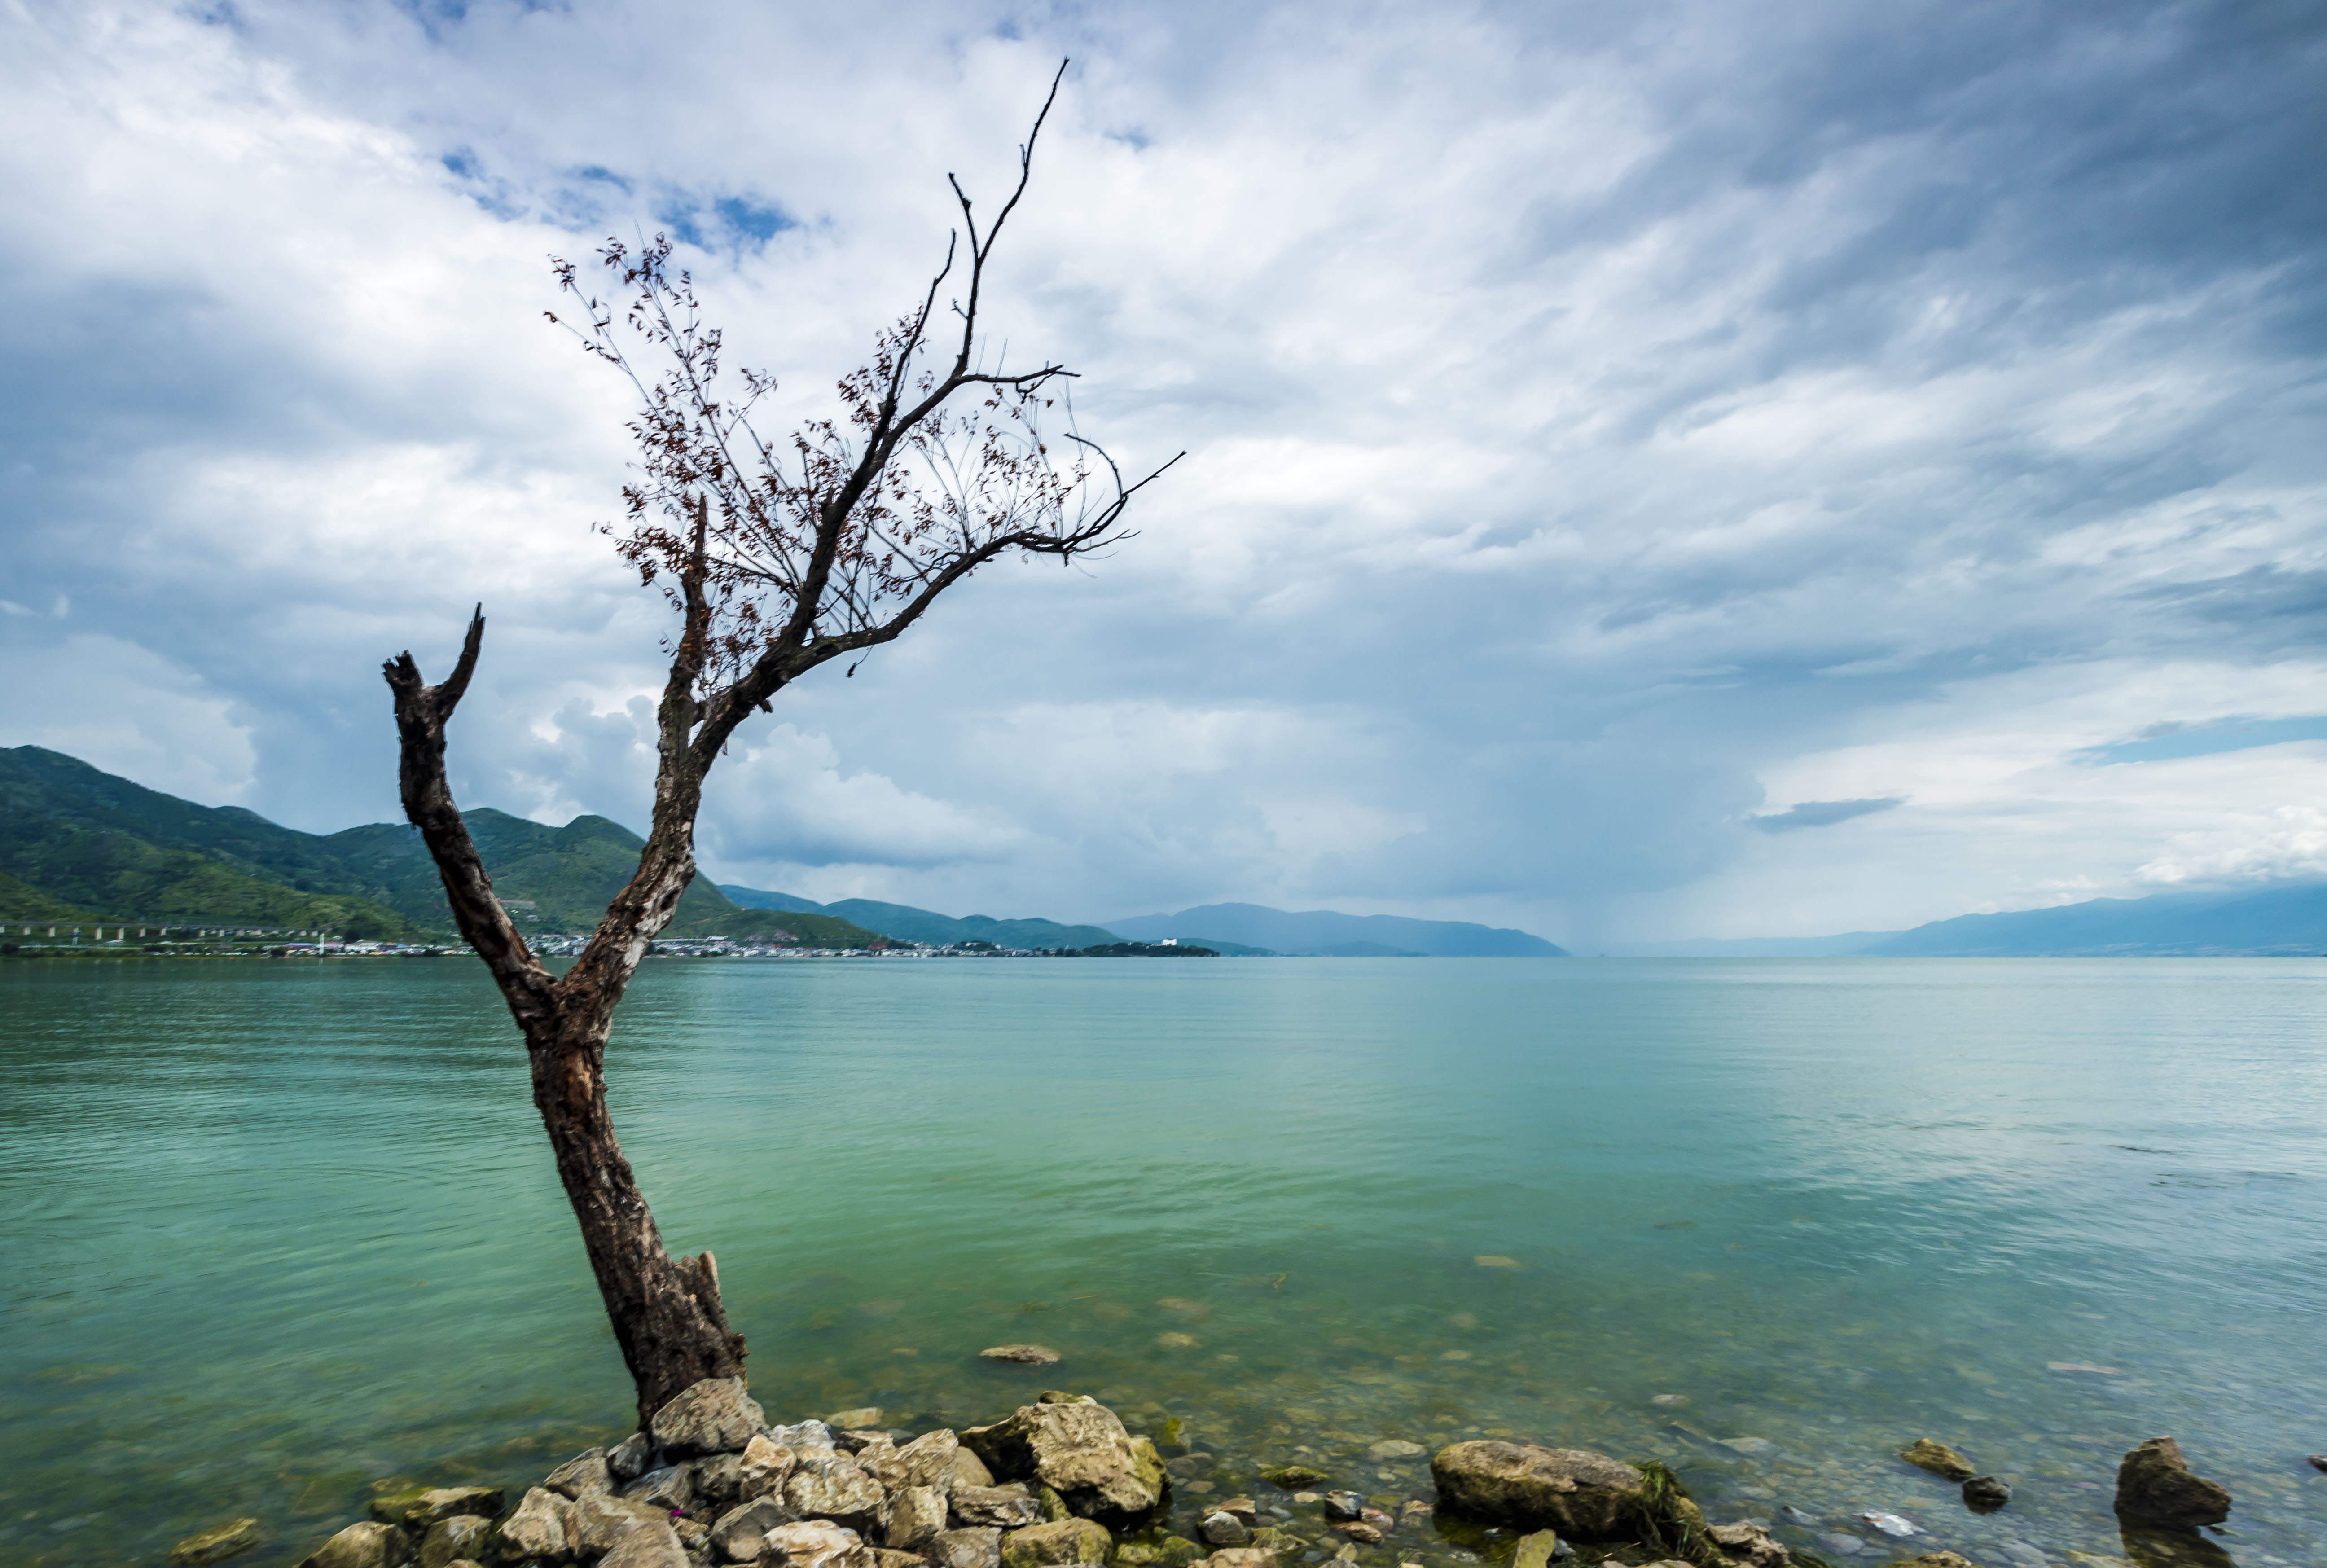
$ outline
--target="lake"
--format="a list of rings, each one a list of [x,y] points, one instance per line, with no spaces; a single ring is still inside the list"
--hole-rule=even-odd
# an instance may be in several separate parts
[[[1368,1443],[1509,1435],[1670,1461],[1715,1520],[1800,1511],[1779,1534],[1842,1563],[1897,1554],[1857,1514],[1890,1510],[1984,1565],[2113,1561],[2125,1551],[2108,1505],[2118,1456],[2161,1433],[2238,1497],[2224,1551],[2241,1566],[2327,1563],[2327,1481],[2303,1456],[2327,1449],[2326,965],[2314,960],[663,960],[640,973],[609,1058],[617,1125],[674,1252],[711,1246],[771,1420],[878,1404],[900,1427],[989,1421],[1047,1386],[1096,1394],[1140,1431],[1183,1423],[1180,1527],[1265,1465],[1307,1460],[1369,1494],[1429,1497],[1425,1463],[1366,1460]],[[623,1431],[631,1398],[531,1105],[515,1031],[478,966],[450,960],[0,964],[5,1316],[0,1354],[0,1560],[30,1566],[156,1563],[180,1535],[244,1512],[262,1516],[275,1540],[238,1563],[294,1563],[392,1479],[524,1485],[578,1449]],[[1983,1518],[1894,1451],[1928,1434],[2014,1485],[2014,1504]],[[1406,1527],[1364,1561],[1451,1565],[1509,1548]],[[1043,1370],[979,1361],[981,1347],[1029,1339],[1063,1354]]]

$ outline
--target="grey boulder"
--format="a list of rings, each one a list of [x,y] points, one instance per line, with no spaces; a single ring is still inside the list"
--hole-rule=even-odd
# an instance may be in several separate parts
[[[936,1486],[908,1486],[889,1494],[883,1519],[883,1537],[889,1548],[920,1553],[935,1536],[948,1528],[949,1508],[947,1492]]]
[[[585,1557],[610,1550],[633,1528],[645,1524],[668,1524],[670,1510],[645,1501],[617,1497],[608,1493],[589,1493],[575,1502],[572,1516],[575,1554]]]
[[[1233,1515],[1222,1510],[1210,1515],[1201,1521],[1199,1532],[1206,1543],[1215,1547],[1238,1547],[1246,1545],[1251,1538],[1247,1526]]]
[[[890,1492],[910,1488],[949,1486],[959,1442],[954,1431],[939,1428],[902,1445],[864,1451],[858,1460]]]
[[[798,1461],[795,1450],[772,1441],[767,1434],[754,1435],[738,1458],[738,1500],[748,1501],[762,1496],[778,1495]]]
[[[633,1433],[607,1452],[608,1468],[615,1484],[620,1485],[633,1480],[651,1468],[654,1452],[654,1441],[646,1432]]]
[[[1963,1481],[1961,1494],[1967,1506],[1976,1513],[1992,1513],[2006,1506],[2012,1498],[2011,1488],[2005,1482],[1995,1476],[1975,1476]]]
[[[711,1527],[708,1540],[720,1561],[737,1563],[754,1563],[761,1557],[765,1535],[778,1526],[789,1522],[788,1515],[776,1500],[764,1497],[743,1503],[723,1514]]]
[[[782,1488],[783,1505],[796,1516],[805,1518],[826,1518],[859,1529],[872,1524],[878,1517],[885,1496],[879,1482],[857,1464],[852,1456],[835,1451],[813,1451],[800,1455]]]
[[[962,1432],[960,1441],[1002,1479],[1037,1480],[1057,1492],[1070,1512],[1117,1529],[1136,1527],[1155,1511],[1163,1498],[1165,1471],[1151,1440],[1130,1436],[1114,1412],[1086,1399],[1070,1404],[1039,1404],[1022,1407],[1003,1422]]]
[[[620,1496],[626,1500],[651,1505],[668,1512],[682,1510],[690,1506],[694,1498],[692,1466],[678,1465],[651,1470],[622,1489]]]
[[[871,1559],[856,1532],[823,1520],[803,1520],[774,1526],[764,1534],[760,1568],[867,1568]]]
[[[593,1447],[554,1470],[541,1482],[544,1488],[573,1499],[589,1492],[612,1491],[615,1484],[605,1449]]]
[[[1042,1509],[1024,1482],[988,1488],[956,1487],[950,1496],[950,1511],[957,1524],[967,1526],[989,1526],[1005,1529],[1019,1529],[1042,1521]]]
[[[565,1562],[574,1554],[576,1533],[575,1503],[557,1494],[537,1487],[529,1489],[514,1511],[500,1523],[500,1554],[505,1561],[516,1562],[530,1559],[548,1563]]]
[[[749,1397],[741,1377],[700,1380],[673,1397],[653,1415],[649,1429],[668,1459],[679,1460],[717,1453],[740,1451],[766,1423],[762,1408]]]
[[[668,1521],[659,1519],[639,1525],[624,1533],[599,1562],[598,1568],[692,1568],[679,1537]]]
[[[473,1515],[460,1515],[444,1518],[430,1526],[418,1545],[417,1561],[421,1568],[445,1568],[453,1562],[482,1559],[493,1529],[491,1519]]]
[[[925,1554],[937,1568],[1001,1568],[1000,1529],[990,1527],[967,1527],[943,1531],[931,1539]]]
[[[1434,1456],[1430,1466],[1443,1509],[1489,1523],[1528,1530],[1551,1529],[1568,1539],[1595,1541],[1631,1538],[1645,1518],[1644,1477],[1639,1470],[1591,1451],[1555,1449],[1497,1441],[1474,1441],[1452,1444]]]

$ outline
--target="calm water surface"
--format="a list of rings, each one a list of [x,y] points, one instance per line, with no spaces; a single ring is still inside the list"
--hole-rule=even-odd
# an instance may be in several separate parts
[[[1362,1461],[1374,1440],[1515,1435],[1672,1461],[1716,1519],[1799,1507],[1819,1523],[1780,1533],[1841,1562],[1892,1555],[1855,1513],[1890,1509],[1986,1564],[2118,1560],[2108,1489],[2122,1450],[2163,1432],[2239,1498],[2226,1550],[2238,1564],[2327,1563],[2327,1482],[2303,1457],[2327,1449],[2326,965],[2298,961],[1862,961],[653,962],[627,1005],[609,1068],[619,1126],[674,1250],[712,1246],[771,1419],[877,1403],[902,1426],[988,1420],[1045,1386],[1095,1393],[1148,1431],[1176,1416],[1224,1496],[1262,1466],[1305,1457],[1378,1497],[1428,1496],[1424,1466]],[[624,1425],[630,1393],[535,1119],[513,1031],[480,969],[446,962],[0,965],[0,1561],[30,1565],[155,1563],[178,1535],[247,1511],[275,1534],[250,1563],[294,1562],[390,1478],[519,1484]],[[2015,1484],[2014,1506],[1985,1519],[1892,1453],[1928,1433]],[[1456,1563],[1455,1544],[1405,1529],[1369,1561]],[[1066,1357],[1042,1372],[979,1362],[978,1348],[1030,1339]]]

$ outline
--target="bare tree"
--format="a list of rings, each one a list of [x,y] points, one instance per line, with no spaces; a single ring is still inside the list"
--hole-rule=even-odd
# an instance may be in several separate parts
[[[562,287],[580,303],[573,330],[589,350],[628,374],[640,394],[639,481],[624,488],[631,521],[616,546],[648,584],[661,586],[680,621],[657,715],[659,763],[650,830],[637,869],[569,971],[554,976],[531,952],[499,903],[446,782],[445,726],[474,673],[485,624],[480,605],[450,677],[427,686],[408,651],[386,664],[401,742],[401,798],[440,870],[454,919],[498,982],[528,1049],[533,1093],[636,1391],[640,1422],[700,1378],[741,1376],[746,1346],[724,1314],[713,1254],[672,1259],[615,1136],[604,1088],[604,1054],[616,1007],[639,964],[696,873],[692,840],[705,779],[741,723],[808,672],[897,639],[948,589],[1001,555],[1051,555],[1066,563],[1119,538],[1131,499],[1163,469],[1128,485],[1105,453],[1073,432],[1062,365],[1011,372],[987,359],[978,334],[982,289],[995,238],[1027,188],[1035,141],[1057,95],[1063,63],[1020,154],[1020,178],[1006,204],[983,229],[958,180],[950,179],[963,222],[918,308],[877,335],[872,361],[839,381],[842,418],[810,422],[778,443],[762,439],[751,416],[774,380],[746,370],[734,400],[719,387],[722,333],[704,324],[692,282],[662,237],[633,252],[611,240],[599,257],[631,296],[620,311],[590,295],[571,263],[554,263]],[[945,318],[937,308],[949,278],[961,291]],[[1054,416],[1066,425],[1055,447],[1044,423]]]

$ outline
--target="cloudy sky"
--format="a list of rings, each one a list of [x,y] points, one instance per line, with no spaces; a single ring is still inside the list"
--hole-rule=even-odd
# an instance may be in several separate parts
[[[2327,14],[2314,4],[1698,3],[852,6],[235,0],[177,6],[10,0],[0,11],[10,304],[0,574],[0,744],[46,744],[172,792],[324,831],[397,814],[382,657],[407,647],[441,674],[472,601],[491,617],[483,668],[452,736],[460,797],[556,822],[586,810],[643,826],[661,610],[593,535],[625,477],[624,388],[548,324],[550,257],[661,229],[678,237],[738,359],[778,373],[788,410],[810,415],[943,253],[952,173],[993,199],[1059,58],[1074,60],[987,306],[1012,353],[1076,366],[1080,423],[1130,464],[1189,454],[1139,507],[1139,537],[1083,571],[1033,565],[984,574],[850,679],[830,666],[752,723],[710,786],[701,857],[719,880],[965,911],[1100,919],[1220,900],[1492,920],[1570,942],[1830,932],[2163,888],[2327,875]]]

